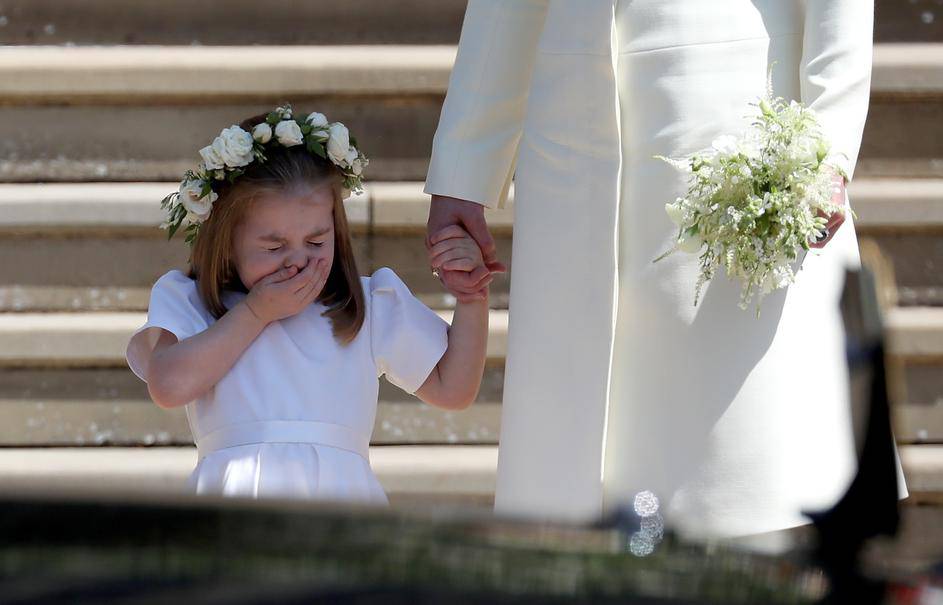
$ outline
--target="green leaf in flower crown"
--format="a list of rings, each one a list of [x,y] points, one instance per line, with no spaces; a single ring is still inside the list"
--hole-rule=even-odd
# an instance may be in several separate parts
[[[172,224],[171,224],[169,228],[169,231],[168,240],[173,238],[174,235],[179,228],[181,223],[180,222],[176,222]]]
[[[272,112],[268,113],[265,119],[265,122],[272,126],[276,125],[282,120],[280,112]]]
[[[313,127],[311,125],[299,120],[296,120],[303,135],[305,136],[309,135],[312,131]]]
[[[310,137],[306,139],[306,145],[309,152],[317,155],[323,159],[327,159],[327,154],[324,147],[322,143]]]

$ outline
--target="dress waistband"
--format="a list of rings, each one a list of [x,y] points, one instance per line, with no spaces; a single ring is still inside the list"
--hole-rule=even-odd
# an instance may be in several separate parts
[[[244,445],[270,443],[300,443],[326,446],[350,451],[368,459],[370,438],[346,426],[330,423],[288,420],[286,421],[264,421],[245,423],[224,427],[211,432],[195,440],[201,458],[214,451]]]

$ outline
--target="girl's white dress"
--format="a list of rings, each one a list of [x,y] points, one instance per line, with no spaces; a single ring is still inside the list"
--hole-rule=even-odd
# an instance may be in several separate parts
[[[370,467],[368,448],[376,414],[380,374],[410,394],[420,387],[446,350],[448,323],[414,297],[394,271],[383,267],[368,277],[361,277],[366,303],[366,319],[357,337],[344,347],[334,340],[329,320],[321,315],[326,307],[316,302],[297,315],[269,324],[213,389],[185,407],[188,419],[200,459],[187,484],[195,493],[247,497],[307,498],[386,505],[386,495]],[[215,320],[202,303],[195,281],[176,269],[163,275],[152,288],[146,323],[134,333],[126,350],[129,366],[139,378],[146,381],[146,363],[163,328],[182,340],[207,329]],[[243,292],[224,291],[223,303],[230,309],[246,296]]]

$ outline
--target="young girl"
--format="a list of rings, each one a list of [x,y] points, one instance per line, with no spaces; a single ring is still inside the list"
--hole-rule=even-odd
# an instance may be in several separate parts
[[[224,130],[211,146],[202,149],[200,171],[187,173],[179,191],[164,200],[170,234],[186,223],[187,241],[193,244],[189,274],[170,270],[153,286],[146,323],[131,337],[126,356],[133,373],[147,382],[152,399],[163,408],[184,406],[200,458],[188,484],[196,493],[251,497],[298,497],[386,504],[386,495],[369,467],[368,448],[376,414],[379,375],[431,405],[454,410],[467,408],[477,396],[484,365],[488,324],[488,297],[457,304],[451,327],[417,299],[390,268],[381,268],[368,277],[358,275],[342,199],[358,188],[365,159],[344,126],[315,113],[297,120],[288,106]],[[453,267],[474,269],[483,262],[477,246],[465,233],[455,233],[439,256]]]

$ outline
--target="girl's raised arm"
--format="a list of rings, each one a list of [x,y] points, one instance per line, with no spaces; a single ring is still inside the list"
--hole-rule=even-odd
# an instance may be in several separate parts
[[[254,285],[249,295],[204,331],[181,341],[164,330],[143,370],[147,379],[149,393],[156,404],[166,408],[183,406],[203,395],[226,375],[246,349],[270,322],[296,314],[314,301],[320,293],[329,273],[328,265],[322,258],[317,263],[311,262],[300,272],[293,266],[267,276]]]

